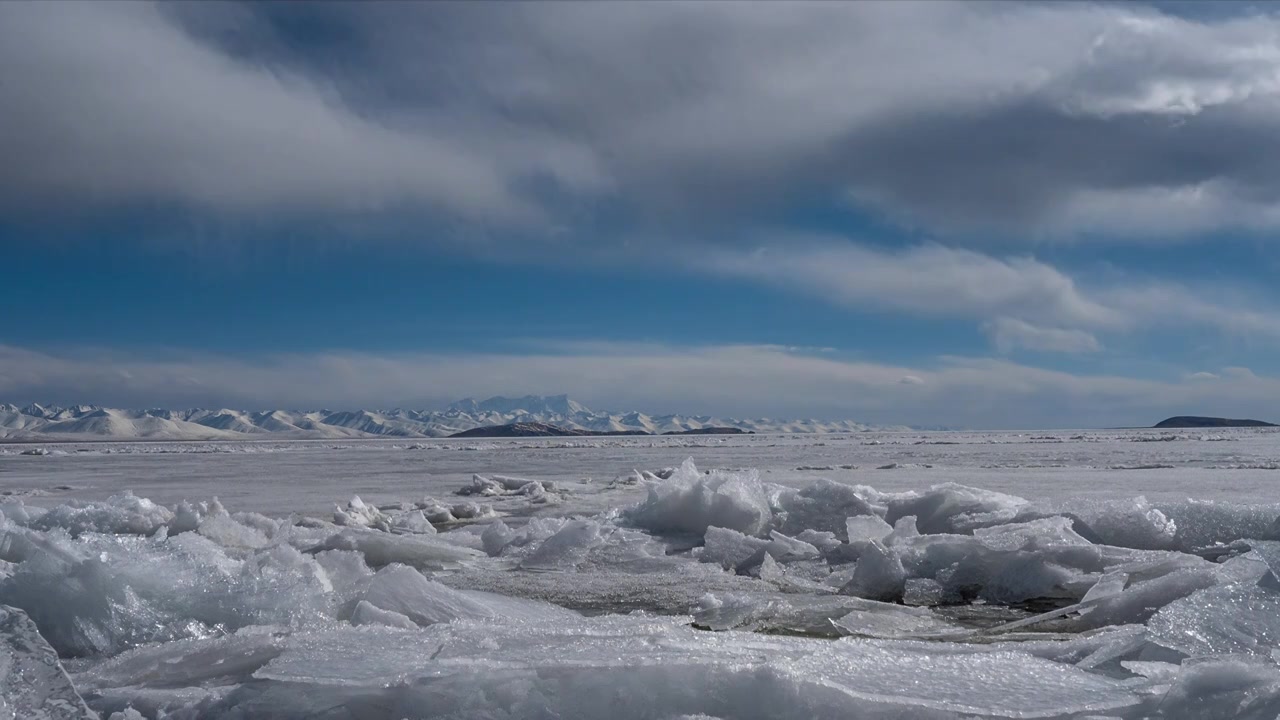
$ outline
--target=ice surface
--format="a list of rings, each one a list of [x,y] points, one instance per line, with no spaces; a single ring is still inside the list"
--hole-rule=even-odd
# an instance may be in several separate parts
[[[396,498],[360,485],[360,496],[298,514],[230,511],[216,500],[155,502],[117,491],[75,500],[34,492],[0,503],[0,602],[26,609],[44,641],[59,654],[86,703],[104,717],[354,717],[830,717],[1276,717],[1280,686],[1278,506],[1175,499],[1153,487],[1121,496],[1043,498],[998,471],[958,470],[946,457],[1015,458],[1026,467],[1035,452],[1026,440],[1002,439],[1011,450],[991,450],[987,435],[933,449],[890,437],[805,445],[816,457],[756,471],[679,469],[602,482],[633,466],[664,467],[676,458],[632,464],[635,440],[519,441],[529,457],[570,458],[612,447],[623,466],[586,470],[569,460],[563,473],[532,463],[493,461],[513,457],[501,442],[458,447],[483,474],[442,473],[453,485],[424,480]],[[1154,455],[1177,451],[1179,442],[1143,443],[1117,436],[1108,442],[1134,444],[1133,457],[1079,450],[1094,467],[1179,464]],[[787,457],[786,439],[721,439],[730,452],[761,441],[759,453]],[[424,499],[480,485],[497,489],[448,503]],[[856,464],[869,470],[821,470],[842,481],[795,474],[794,467],[833,468]],[[86,460],[71,452],[58,458],[8,459],[42,466]],[[414,478],[436,477],[426,445],[410,459],[429,468]],[[847,482],[884,477],[883,490]],[[1054,444],[1053,456],[1074,459],[1066,442]],[[128,460],[132,455],[112,449],[95,457]],[[899,462],[894,474],[870,469]],[[687,449],[649,438],[652,447]],[[216,460],[251,456],[218,451]],[[532,473],[536,482],[499,473]]]
[[[805,718],[835,716],[902,717],[947,717],[962,714],[993,717],[1047,717],[1136,706],[1141,699],[1121,682],[1020,652],[1003,650],[965,655],[936,654],[890,641],[825,641],[731,633],[705,634],[676,622],[617,616],[538,626],[497,626],[485,623],[437,625],[418,632],[376,628],[337,630],[301,638],[254,675],[273,684],[226,700],[246,711],[277,717],[299,717],[315,711],[318,700],[341,700],[354,715],[378,703],[378,717],[416,716],[484,716],[590,718],[619,714],[635,717],[665,717],[694,714],[726,718]],[[379,653],[352,667],[351,648],[379,647]]]

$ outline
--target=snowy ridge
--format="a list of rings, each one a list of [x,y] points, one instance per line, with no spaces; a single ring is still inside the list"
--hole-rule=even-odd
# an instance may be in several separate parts
[[[594,411],[564,395],[515,398],[495,397],[480,401],[468,398],[454,403],[444,410],[328,410],[308,411],[272,410],[252,412],[233,409],[161,409],[131,410],[82,405],[65,408],[33,404],[20,408],[11,404],[0,404],[0,440],[110,439],[199,440],[252,439],[260,436],[284,439],[333,439],[371,437],[440,438],[473,428],[520,423],[541,423],[573,430],[601,432],[641,431],[657,434],[715,427],[732,427],[759,433],[844,433],[903,428],[879,428],[852,421],[745,419],[708,416],[665,415],[651,416],[639,412],[613,413]]]

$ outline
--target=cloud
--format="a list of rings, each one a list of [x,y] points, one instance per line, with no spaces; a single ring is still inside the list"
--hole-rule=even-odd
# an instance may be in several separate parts
[[[95,403],[120,406],[343,407],[428,406],[465,396],[566,392],[596,408],[745,416],[852,418],[868,422],[981,427],[1092,427],[1149,424],[1173,413],[1267,417],[1280,402],[1280,379],[1226,371],[1215,383],[1164,382],[1123,377],[1079,375],[1024,366],[1001,360],[947,358],[919,367],[851,361],[827,355],[795,354],[774,346],[677,346],[594,343],[523,355],[479,354],[415,354],[384,356],[345,352],[242,358],[176,353],[148,358],[84,349],[56,354],[0,345],[0,398],[15,402]]]
[[[1169,283],[1149,283],[1140,285],[1122,285],[1107,289],[1099,294],[1101,300],[1142,323],[1150,326],[1191,324],[1214,328],[1226,335],[1249,339],[1280,339],[1280,315],[1255,299],[1247,297],[1230,297],[1239,294],[1223,289],[1190,288]]]
[[[1122,276],[1083,283],[1065,271],[1028,256],[999,257],[971,250],[932,245],[886,249],[839,239],[791,236],[754,250],[728,248],[682,251],[681,262],[709,273],[752,280],[816,297],[832,304],[862,310],[899,312],[922,317],[971,319],[976,322],[998,350],[1006,354],[1017,348],[1046,352],[1084,353],[1102,350],[1099,334],[1129,336],[1161,328],[1193,326],[1231,337],[1272,344],[1280,341],[1280,313],[1272,310],[1267,302],[1236,289],[1186,286],[1166,281]]]
[[[1002,317],[983,325],[983,329],[999,352],[1007,354],[1019,349],[1043,352],[1075,353],[1098,352],[1102,348],[1096,337],[1086,331],[1039,327],[1023,321],[1007,317]]]
[[[1093,232],[1164,238],[1231,228],[1272,229],[1280,225],[1280,165],[1264,161],[1280,149],[1280,20],[1270,12],[1216,18],[1174,17],[1133,3],[791,3],[417,4],[179,5],[57,3],[0,6],[0,104],[5,110],[0,189],[14,207],[93,203],[108,206],[180,203],[222,212],[422,206],[475,219],[546,217],[573,224],[603,200],[635,217],[741,218],[768,207],[844,194],[857,204],[944,235],[994,229],[1013,238]]]
[[[57,208],[181,203],[218,211],[372,210],[409,206],[444,210],[473,218],[528,219],[541,212],[512,189],[526,169],[523,157],[475,146],[476,138],[461,137],[459,127],[436,117],[421,117],[410,128],[379,120],[345,103],[320,73],[246,61],[193,38],[151,3],[67,3],[45,6],[14,4],[0,7],[0,107],[4,107],[5,131],[0,137],[0,190],[16,208],[36,203]]]
[[[825,298],[834,303],[856,308],[903,311],[922,316],[976,318],[1010,315],[1056,324],[1114,327],[1123,323],[1119,313],[1084,296],[1070,277],[1050,266],[1027,257],[998,258],[973,251],[928,245],[891,251],[835,240],[801,245],[794,242],[749,252],[731,250],[710,252],[692,261],[706,271],[765,282]]]

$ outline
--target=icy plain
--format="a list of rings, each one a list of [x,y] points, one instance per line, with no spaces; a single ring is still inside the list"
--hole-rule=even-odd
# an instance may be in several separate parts
[[[567,718],[1066,717],[1277,718],[1280,702],[1280,432],[1243,430],[759,435],[731,437],[0,445],[0,635],[0,718],[105,718]]]

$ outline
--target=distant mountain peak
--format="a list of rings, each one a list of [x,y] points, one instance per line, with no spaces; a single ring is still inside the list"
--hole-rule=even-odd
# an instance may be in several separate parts
[[[37,403],[33,402],[20,410],[22,414],[35,417],[47,417],[50,412],[50,410]]]
[[[450,404],[447,409],[468,413],[491,412],[506,414],[523,412],[530,415],[555,415],[570,416],[582,413],[589,413],[593,412],[583,405],[569,398],[567,394],[548,396],[529,395],[518,398],[510,398],[502,396],[494,396],[482,401],[477,401],[472,398],[465,398]]]
[[[397,437],[444,437],[477,428],[513,425],[550,426],[571,434],[657,434],[715,432],[715,428],[733,427],[745,432],[770,433],[848,433],[873,429],[852,421],[795,420],[791,421],[749,420],[673,414],[653,416],[640,412],[609,413],[593,411],[562,394],[553,396],[493,397],[480,401],[469,398],[453,403],[445,411],[348,409],[311,411],[212,409],[163,409],[131,410],[82,405],[63,409],[31,405],[17,411],[11,406],[0,406],[0,440],[25,441],[120,439],[141,440],[208,440],[261,439],[263,435],[301,439]]]

